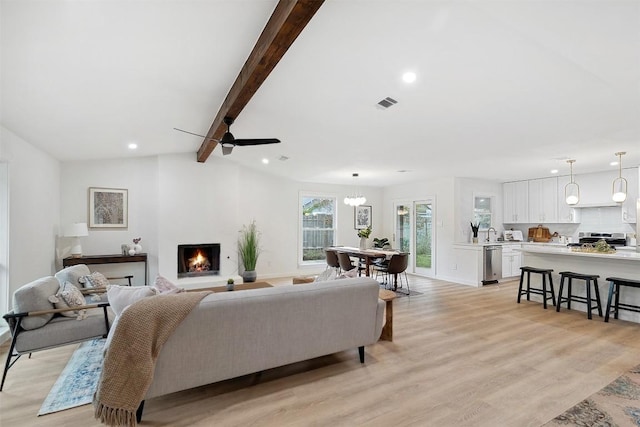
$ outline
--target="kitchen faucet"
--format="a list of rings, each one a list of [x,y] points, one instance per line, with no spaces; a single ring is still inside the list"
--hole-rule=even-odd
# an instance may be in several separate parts
[[[489,233],[492,229],[494,231],[494,235],[497,235],[497,232],[495,228],[493,227],[489,227],[491,228],[487,229],[487,233],[486,242],[490,242]]]

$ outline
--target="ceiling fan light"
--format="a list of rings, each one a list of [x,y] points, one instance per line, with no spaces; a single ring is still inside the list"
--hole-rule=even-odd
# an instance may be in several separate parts
[[[233,150],[233,146],[224,146],[223,144],[222,149],[222,153],[223,155],[227,155],[231,154],[232,150]]]

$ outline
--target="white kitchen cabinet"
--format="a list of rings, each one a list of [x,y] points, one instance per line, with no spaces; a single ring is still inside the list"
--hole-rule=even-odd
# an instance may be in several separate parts
[[[580,200],[576,206],[577,208],[611,206],[616,206],[612,199],[612,187],[614,179],[618,176],[618,170],[586,174],[582,175],[574,175],[574,181],[579,184],[580,192]]]
[[[504,244],[502,247],[502,277],[505,278],[515,277],[520,275],[520,271],[522,255],[519,250],[515,250],[520,248],[520,244],[516,244],[510,245]]]
[[[528,206],[529,201],[528,190],[528,181],[519,181],[515,182],[508,182],[503,184],[503,222],[508,224],[521,223],[528,223],[529,221],[528,215],[529,211]]]
[[[557,199],[558,187],[558,181],[555,176],[550,178],[534,179],[528,181],[528,199],[529,211],[528,218],[530,223],[554,223],[558,221],[558,203]]]
[[[639,172],[638,168],[631,168],[629,169],[623,169],[622,175],[627,181],[627,198],[622,204],[622,221],[626,223],[637,223],[637,201],[639,197]]]
[[[558,176],[557,195],[558,217],[558,223],[580,223],[580,210],[572,207],[566,203],[565,194],[565,186],[571,181],[570,176]]]

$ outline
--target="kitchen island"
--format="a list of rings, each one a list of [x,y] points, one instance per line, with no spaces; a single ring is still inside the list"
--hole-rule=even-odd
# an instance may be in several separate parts
[[[612,254],[573,251],[569,248],[522,245],[522,265],[540,268],[550,268],[554,270],[553,276],[554,286],[557,295],[560,283],[559,271],[571,271],[584,274],[596,274],[600,276],[598,282],[603,312],[606,308],[609,284],[606,280],[607,277],[616,277],[640,280],[640,253],[631,251],[618,251]],[[640,305],[640,290],[632,288],[622,288],[620,301],[629,304]],[[619,319],[640,323],[640,313],[621,310],[619,314]],[[585,296],[583,282],[578,281],[573,284],[573,294]],[[586,311],[585,304],[572,304],[572,309]],[[566,310],[566,305],[562,306],[561,311]],[[596,316],[594,320],[600,318]]]

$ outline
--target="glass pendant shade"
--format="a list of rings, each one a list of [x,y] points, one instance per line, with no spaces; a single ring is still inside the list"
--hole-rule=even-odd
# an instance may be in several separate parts
[[[344,198],[344,203],[347,205],[355,207],[363,204],[366,202],[366,198],[357,191],[353,194],[355,195],[348,196]],[[353,175],[354,179],[358,177],[360,175],[357,173],[353,173]]]
[[[619,157],[619,177],[613,181],[612,190],[612,197],[613,201],[617,203],[621,203],[625,201],[627,196],[627,180],[622,177],[622,171],[621,156],[627,153],[625,152],[618,152],[614,154]]]
[[[575,160],[566,160],[570,165],[571,174],[569,183],[565,185],[565,200],[567,204],[571,206],[575,205],[579,202],[580,198],[580,192],[578,184],[573,180],[572,166]]]

